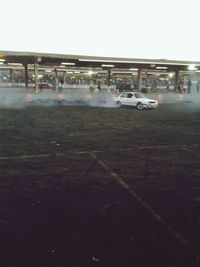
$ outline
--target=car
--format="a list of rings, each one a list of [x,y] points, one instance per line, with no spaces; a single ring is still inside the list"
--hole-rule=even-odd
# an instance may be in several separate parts
[[[157,108],[158,106],[158,101],[156,100],[151,99],[147,97],[143,94],[139,92],[123,92],[118,96],[114,97],[114,101],[117,105],[122,106],[126,106],[124,105],[130,106],[134,106],[139,110],[141,110],[145,108],[151,109],[153,108]]]
[[[51,83],[45,82],[39,82],[39,84],[38,85],[40,90],[45,89],[52,89],[53,91],[53,85]],[[35,88],[35,84],[31,85]]]
[[[45,82],[41,82],[40,84],[39,82],[39,88],[42,89],[53,89],[53,85],[50,83]]]

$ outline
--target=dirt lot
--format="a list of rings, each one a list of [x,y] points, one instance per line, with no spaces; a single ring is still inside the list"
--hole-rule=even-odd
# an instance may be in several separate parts
[[[200,105],[183,102],[170,104],[161,104],[157,110],[139,111],[132,108],[102,108],[82,106],[72,106],[36,107],[32,105],[23,109],[0,109],[0,262],[2,267],[55,267],[59,266],[76,267],[94,266],[135,267],[186,267],[200,266],[200,170],[199,166],[200,150]]]

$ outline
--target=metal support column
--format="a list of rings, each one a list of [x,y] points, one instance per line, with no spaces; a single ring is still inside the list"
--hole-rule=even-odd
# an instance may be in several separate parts
[[[26,63],[24,64],[25,72],[25,78],[24,76],[25,80],[25,88],[28,89],[28,64]]]
[[[140,67],[138,70],[138,89],[137,87],[138,92],[141,92],[141,88],[142,84],[141,85],[142,81],[142,70]]]
[[[12,85],[14,85],[14,69],[10,69],[10,80]]]
[[[175,93],[176,92],[178,88],[178,84],[179,74],[179,70],[177,70],[175,71],[175,75],[174,88]]]
[[[58,76],[58,75],[56,67],[54,70],[55,76],[56,80]]]
[[[146,84],[147,89],[149,86],[149,76],[151,75],[147,74],[146,73],[147,77]]]
[[[108,72],[107,80],[108,82],[107,81],[109,87],[111,84],[111,69],[109,69]]]
[[[36,56],[35,60],[34,67],[35,83],[35,92],[38,93],[39,93],[39,87],[38,72],[38,61]]]
[[[64,82],[65,85],[66,79],[65,81],[67,72],[65,71],[63,76]]]

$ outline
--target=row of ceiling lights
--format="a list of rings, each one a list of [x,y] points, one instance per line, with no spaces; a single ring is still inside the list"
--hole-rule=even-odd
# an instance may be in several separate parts
[[[60,66],[60,67],[69,66],[73,66],[77,65],[73,62],[62,62]],[[154,67],[159,70],[167,70],[168,68],[169,67],[159,66],[154,65],[156,64],[151,64],[151,67],[154,68]],[[188,64],[188,70],[193,71],[197,71],[198,73],[198,69],[194,64],[190,64],[189,66]],[[79,59],[79,61],[102,62],[102,59],[101,61],[99,60],[82,59],[81,59]],[[100,66],[105,67],[112,68],[116,66],[113,64],[103,64]],[[21,66],[24,64],[18,63],[9,63],[9,65],[16,66]],[[131,63],[133,62],[127,61],[113,61],[111,62],[126,63]],[[1,65],[4,64],[5,60],[6,59],[0,59],[0,63]],[[131,68],[128,70],[133,71],[138,71],[138,68]],[[103,60],[103,62],[106,62],[106,60]]]

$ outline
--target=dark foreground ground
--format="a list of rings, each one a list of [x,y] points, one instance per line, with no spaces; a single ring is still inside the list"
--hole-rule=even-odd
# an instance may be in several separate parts
[[[139,111],[131,108],[111,109],[79,106],[33,107],[22,109],[0,109],[0,267],[55,267],[59,266],[76,267],[94,266],[135,267],[186,267],[200,266],[200,108],[190,103],[179,103],[177,104],[161,104],[157,110]]]

